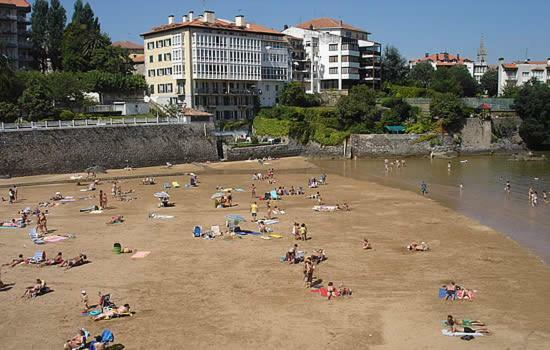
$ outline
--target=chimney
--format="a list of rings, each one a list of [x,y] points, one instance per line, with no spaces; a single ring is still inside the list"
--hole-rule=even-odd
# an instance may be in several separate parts
[[[529,63],[530,62],[530,58],[527,58],[526,61],[526,63]]]
[[[429,58],[429,54],[427,51],[425,54],[426,59],[428,56]]]
[[[457,54],[457,60],[460,60],[460,54]]]
[[[205,12],[204,10],[203,21],[203,22],[212,24],[215,23],[216,19],[215,14],[213,11],[206,10]]]
[[[550,66],[550,57],[548,58],[547,59],[547,65]]]
[[[498,58],[498,61],[501,63],[505,62],[504,61],[504,59],[505,58],[502,57]]]
[[[174,22],[174,15],[170,15],[169,17],[168,15],[168,24],[173,24]]]
[[[188,16],[189,21],[193,21],[194,19],[194,13],[193,11],[189,11]]]
[[[287,30],[289,27],[286,23],[283,27],[283,30]]]
[[[185,15],[183,16],[182,17],[182,22],[185,23],[188,21],[188,17],[189,16]]]
[[[237,15],[235,18],[235,25],[238,27],[246,27],[246,21],[244,16],[242,15]]]

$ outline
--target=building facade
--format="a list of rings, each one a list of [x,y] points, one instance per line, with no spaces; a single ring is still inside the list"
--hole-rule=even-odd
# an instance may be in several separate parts
[[[507,87],[518,87],[523,85],[532,79],[535,79],[550,85],[550,57],[545,61],[532,61],[528,60],[509,63],[505,63],[504,59],[500,57],[498,67],[498,95],[501,96]]]
[[[29,68],[32,61],[31,51],[32,46],[29,40],[30,35],[28,29],[30,22],[26,15],[31,12],[31,4],[26,0],[0,0],[0,55],[6,56],[11,66],[15,69],[24,70]]]
[[[154,102],[162,104],[175,104],[211,112],[218,120],[252,118],[257,107],[275,105],[278,93],[292,77],[288,43],[280,32],[255,24],[247,23],[244,16],[237,16],[233,21],[216,18],[215,12],[207,11],[196,19],[192,11],[183,17],[181,22],[176,22],[173,16],[168,17],[168,24],[154,28],[143,35],[145,47],[145,75],[149,90],[150,97]]]
[[[424,57],[415,59],[409,61],[409,67],[412,69],[415,65],[419,63],[424,62],[430,63],[435,70],[442,68],[450,67],[455,66],[465,66],[472,77],[474,76],[474,63],[472,60],[463,57],[459,54],[454,55],[446,52],[436,53],[434,54],[426,53]]]
[[[113,46],[119,47],[127,51],[129,56],[132,61],[134,65],[134,74],[145,75],[145,62],[144,49],[143,44],[140,44],[129,41],[116,41],[118,42],[113,42]]]
[[[367,84],[377,89],[381,84],[381,44],[369,40],[370,33],[338,20],[329,18],[318,18],[284,29],[283,33],[289,37],[301,40],[304,54],[293,59],[293,66],[302,71],[302,75],[296,74],[294,78],[303,79],[308,93],[316,93],[325,90],[347,90],[358,84]]]

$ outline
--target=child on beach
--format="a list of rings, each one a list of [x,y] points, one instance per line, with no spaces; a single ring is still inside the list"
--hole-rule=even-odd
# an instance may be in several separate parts
[[[258,206],[256,202],[253,202],[250,206],[250,210],[252,218],[252,221],[255,222],[257,221]]]

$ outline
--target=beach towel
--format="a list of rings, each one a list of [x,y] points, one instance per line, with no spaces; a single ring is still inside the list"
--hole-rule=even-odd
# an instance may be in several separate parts
[[[80,212],[89,212],[100,209],[97,207],[99,206],[95,206],[94,204],[94,206],[83,208],[80,209]]]
[[[100,342],[106,345],[111,342],[114,342],[114,336],[112,332],[108,329],[105,329],[102,333]],[[89,348],[91,350],[96,350],[95,344],[98,342],[94,340],[90,343]]]
[[[215,226],[211,226],[211,230],[214,235],[216,236],[220,236],[222,235],[219,225],[213,225]]]
[[[238,192],[245,192],[245,190],[241,188],[235,188],[235,190],[233,191]]]
[[[310,292],[317,293],[324,297],[328,297],[328,289],[324,287],[320,287],[322,288],[315,289],[311,289]],[[340,292],[336,290],[335,290],[333,296],[338,297],[340,296]]]
[[[34,255],[30,258],[29,257],[29,262],[35,264],[43,262],[45,259],[45,255],[44,251],[36,251]]]
[[[131,256],[131,258],[144,258],[148,256],[151,252],[149,251],[140,251]]]
[[[38,236],[38,233],[37,233],[35,228],[29,230],[28,234],[32,242],[36,244],[43,244],[45,243],[43,239]]]
[[[268,220],[260,220],[266,225],[271,225],[279,223],[279,220],[274,220],[270,219]]]
[[[269,234],[268,236],[272,238],[274,238],[278,239],[283,238],[283,236],[279,234]]]
[[[445,288],[439,288],[438,295],[438,296],[440,299],[445,298],[447,294],[446,295],[446,291]]]
[[[273,190],[269,192],[271,193],[270,194],[271,200],[278,200],[279,198],[277,192],[274,190]]]
[[[337,206],[318,205],[317,205],[312,208],[314,211],[323,212],[333,212],[339,209],[338,208]]]
[[[93,210],[88,213],[92,214],[99,214],[103,213],[103,210]]]
[[[180,185],[177,181],[173,181],[172,183],[172,187],[175,188],[180,188]]]
[[[77,201],[74,199],[69,199],[65,198],[67,199],[62,199],[58,202],[66,203],[73,202]]]
[[[267,240],[271,240],[271,237],[264,236],[260,236],[261,239]]]
[[[10,223],[2,223],[4,224],[0,225],[0,228],[6,229],[15,228],[19,228],[21,227],[16,224]]]
[[[457,332],[451,332],[450,330],[446,329],[442,329],[441,331],[442,335],[446,336],[455,337],[461,337],[467,335],[475,337],[480,337],[485,335],[481,333],[475,333]]]
[[[101,312],[100,310],[92,310],[88,312],[83,312],[82,311],[81,316],[96,316],[102,313]]]
[[[54,243],[62,241],[67,239],[69,238],[65,236],[53,235],[52,236],[48,236],[43,238],[43,242],[44,241],[47,243]]]
[[[172,219],[175,217],[173,216],[168,215],[164,215],[153,213],[149,215],[149,218],[154,219],[166,220],[167,219]]]

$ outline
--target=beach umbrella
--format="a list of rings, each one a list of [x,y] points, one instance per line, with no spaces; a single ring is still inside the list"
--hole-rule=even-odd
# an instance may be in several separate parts
[[[218,193],[214,193],[211,197],[211,199],[219,198],[224,196],[225,194],[221,192],[216,192]]]
[[[226,219],[233,221],[238,222],[246,221],[246,219],[240,215],[234,214],[228,214],[230,215],[226,215]]]
[[[164,192],[158,192],[153,195],[157,198],[170,198],[170,195],[167,193],[163,191]]]

